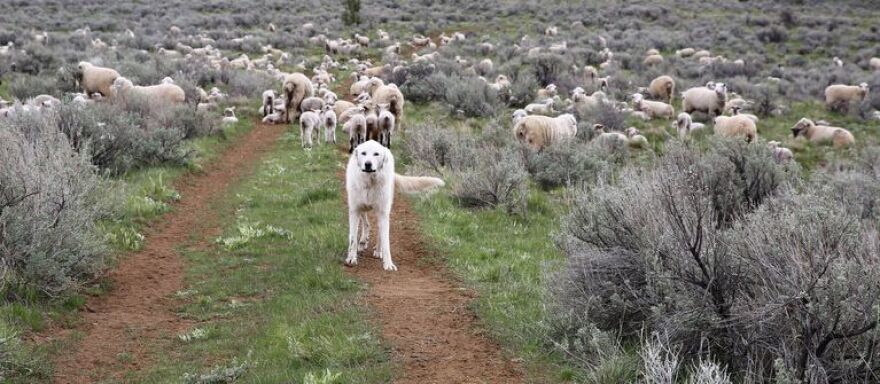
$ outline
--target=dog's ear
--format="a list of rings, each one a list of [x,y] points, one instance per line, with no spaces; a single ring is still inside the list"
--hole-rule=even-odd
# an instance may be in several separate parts
[[[383,169],[386,162],[391,152],[386,149],[388,148],[382,147],[381,153],[382,155],[377,165],[377,171],[381,171]]]

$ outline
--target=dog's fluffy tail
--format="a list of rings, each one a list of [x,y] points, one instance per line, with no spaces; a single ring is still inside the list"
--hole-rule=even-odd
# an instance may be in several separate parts
[[[432,177],[414,177],[395,174],[394,182],[398,191],[405,193],[415,193],[429,191],[433,189],[441,187],[445,185],[444,181],[438,178]]]

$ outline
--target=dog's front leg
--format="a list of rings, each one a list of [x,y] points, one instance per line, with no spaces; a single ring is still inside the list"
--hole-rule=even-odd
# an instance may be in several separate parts
[[[363,212],[359,215],[361,224],[359,227],[361,232],[360,233],[360,238],[358,246],[358,251],[362,251],[366,249],[368,245],[370,236],[372,230],[370,221],[368,216],[366,212]]]
[[[357,264],[358,240],[358,224],[360,220],[360,213],[353,211],[349,211],[349,229],[348,254],[344,264],[349,266],[353,266]]]
[[[377,212],[378,230],[378,239],[377,244],[383,263],[383,268],[387,271],[395,271],[398,269],[391,259],[390,246],[390,212],[384,211],[386,212]]]

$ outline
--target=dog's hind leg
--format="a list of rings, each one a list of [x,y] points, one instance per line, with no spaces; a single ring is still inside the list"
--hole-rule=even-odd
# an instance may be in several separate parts
[[[378,232],[377,247],[380,252],[383,264],[383,268],[387,271],[395,271],[398,269],[391,259],[390,246],[390,212],[384,211],[386,212],[377,212]]]
[[[358,246],[358,251],[363,251],[367,248],[372,229],[370,221],[368,216],[366,212],[359,213],[359,220],[361,224],[359,227],[360,229],[360,236]]]
[[[351,266],[357,265],[358,239],[358,230],[360,218],[361,215],[357,212],[353,211],[349,211],[349,225],[348,254],[344,264]]]

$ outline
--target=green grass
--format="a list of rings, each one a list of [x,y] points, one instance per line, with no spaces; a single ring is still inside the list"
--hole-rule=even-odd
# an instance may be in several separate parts
[[[375,330],[370,327],[367,318],[369,314],[361,304],[361,284],[343,272],[340,262],[344,253],[346,224],[342,207],[341,184],[335,172],[343,167],[342,158],[334,147],[320,146],[309,152],[300,151],[297,137],[288,133],[254,174],[213,208],[221,215],[219,222],[226,223],[224,232],[206,248],[188,247],[183,251],[187,261],[187,290],[177,294],[182,303],[178,315],[198,322],[196,327],[180,335],[168,335],[163,348],[155,350],[156,366],[142,376],[131,376],[128,381],[148,383],[180,382],[184,375],[206,375],[219,368],[232,368],[241,375],[238,382],[251,383],[302,382],[309,374],[318,377],[339,375],[335,383],[382,383],[391,380],[391,364]]]
[[[528,202],[529,209],[527,218],[507,215],[502,209],[474,211],[459,207],[447,193],[442,192],[428,199],[417,199],[414,205],[421,216],[421,228],[456,275],[480,293],[474,305],[477,314],[496,340],[501,341],[508,350],[524,360],[530,382],[566,382],[576,377],[575,370],[566,366],[559,355],[547,351],[547,328],[544,319],[544,273],[563,258],[551,241],[551,233],[557,226],[557,219],[562,212],[559,193],[548,193],[533,187]]]

